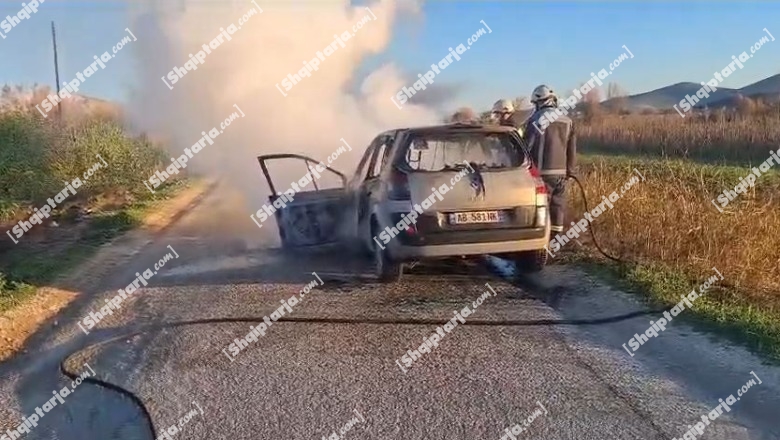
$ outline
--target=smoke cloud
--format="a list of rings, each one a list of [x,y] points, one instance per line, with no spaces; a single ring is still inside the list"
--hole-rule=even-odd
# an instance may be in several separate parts
[[[366,58],[385,50],[390,42],[392,25],[401,15],[419,13],[414,3],[385,0],[358,6],[346,0],[316,1],[305,3],[256,0],[195,1],[185,0],[181,9],[175,10],[167,2],[150,2],[135,8],[130,25],[138,40],[135,53],[139,88],[132,93],[127,112],[133,126],[169,140],[171,156],[177,156],[200,139],[202,133],[218,125],[238,107],[247,115],[234,121],[209,145],[188,162],[188,167],[224,181],[243,191],[248,203],[247,215],[261,206],[268,194],[256,156],[276,152],[298,153],[324,160],[340,146],[342,137],[353,147],[353,151],[338,158],[331,166],[350,175],[372,137],[385,129],[434,123],[441,119],[434,111],[421,105],[408,105],[399,111],[389,99],[407,81],[393,64],[383,65],[360,80],[354,76]],[[354,35],[321,61],[317,69],[286,92],[282,82],[288,74],[294,74],[346,31]],[[230,35],[199,63],[173,84],[167,77],[175,66],[182,66],[224,30]],[[302,167],[283,175],[284,182],[273,182],[279,187],[301,177],[306,170]],[[239,26],[239,20],[253,8],[258,11]],[[362,28],[352,30],[362,20]]]

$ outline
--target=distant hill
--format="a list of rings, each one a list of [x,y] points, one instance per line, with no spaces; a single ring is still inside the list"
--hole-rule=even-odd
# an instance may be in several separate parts
[[[776,94],[780,93],[780,73],[742,88],[738,91],[746,96],[757,94]]]
[[[621,104],[631,111],[640,111],[648,108],[658,110],[670,109],[687,95],[694,96],[698,90],[702,87],[700,83],[682,82],[654,90],[621,98],[604,101],[602,105],[607,108],[613,108]],[[710,97],[700,100],[695,108],[702,108],[706,105],[710,108],[715,108],[733,105],[741,96],[753,99],[760,97],[772,101],[780,96],[780,73],[739,89],[719,88],[715,93],[710,93]]]
[[[649,92],[628,96],[625,101],[629,108],[654,108],[656,109],[669,108],[676,104],[687,95],[694,95],[702,87],[699,83],[685,82],[675,84],[657,89]],[[733,89],[719,89],[714,93],[710,94],[710,98],[707,100],[713,101],[725,98],[737,92]],[[606,102],[605,105],[610,106]]]
[[[780,102],[780,93],[755,93],[748,95],[737,93],[732,96],[712,102],[707,107],[711,109],[726,108],[736,108],[742,98],[747,97],[754,101],[760,101],[767,104],[776,104]]]

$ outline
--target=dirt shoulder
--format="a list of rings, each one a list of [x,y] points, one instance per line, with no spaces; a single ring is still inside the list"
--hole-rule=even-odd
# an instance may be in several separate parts
[[[47,253],[45,249],[38,249],[37,260],[38,270],[46,270],[47,266],[62,264],[68,267],[47,282],[34,285],[15,285],[11,295],[4,293],[9,299],[0,312],[0,361],[10,358],[24,345],[28,337],[37,331],[43,323],[56,315],[84,292],[95,288],[106,275],[127,261],[149,243],[149,237],[164,230],[201,201],[214,187],[215,183],[208,181],[195,181],[166,200],[161,200],[144,207],[133,214],[138,219],[133,228],[123,231],[88,252],[79,248],[81,243],[60,244],[59,249],[67,255],[64,259],[60,253]],[[59,323],[54,320],[51,324],[55,326]]]

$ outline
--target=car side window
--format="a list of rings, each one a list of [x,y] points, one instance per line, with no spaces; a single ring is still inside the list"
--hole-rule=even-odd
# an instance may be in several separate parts
[[[376,149],[376,144],[378,143],[378,139],[375,139],[369,146],[366,150],[362,158],[354,175],[353,181],[359,183],[364,181],[366,177],[371,161]]]
[[[394,138],[391,136],[384,136],[378,141],[380,142],[377,148],[377,152],[372,159],[371,170],[368,177],[375,177],[379,176],[389,156],[389,152]]]

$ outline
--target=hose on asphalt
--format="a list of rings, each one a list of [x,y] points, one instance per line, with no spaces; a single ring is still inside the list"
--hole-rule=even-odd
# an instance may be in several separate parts
[[[230,318],[213,318],[172,322],[149,326],[87,345],[67,355],[60,364],[60,373],[72,380],[79,378],[79,373],[68,368],[67,364],[70,359],[87,350],[94,349],[119,341],[142,335],[149,332],[194,325],[200,325],[230,323],[248,323],[263,322],[263,317],[234,317]],[[577,326],[609,324],[645,315],[655,314],[659,310],[644,310],[605,318],[587,319],[549,319],[527,320],[477,321],[471,320],[461,325],[482,326],[540,326],[573,325]],[[276,322],[347,325],[444,325],[450,321],[431,319],[395,319],[288,317],[282,316]],[[141,399],[131,391],[96,377],[86,377],[84,381],[118,393],[126,397],[139,407],[148,424],[149,432],[154,440],[158,438],[158,433],[149,410]],[[624,263],[622,259],[609,254],[600,246],[593,228],[593,224],[588,219],[590,235],[596,248],[604,257],[619,263]],[[574,176],[570,175],[566,178],[574,180],[579,188],[586,211],[590,211],[583,184]]]
[[[263,322],[263,317],[232,317],[230,318],[214,318],[180,321],[147,326],[133,331],[89,344],[65,356],[60,365],[60,372],[71,380],[75,380],[80,377],[78,372],[69,369],[67,365],[70,359],[85,351],[105,346],[115,342],[139,336],[149,332],[194,325],[200,325],[230,323],[248,323]],[[550,319],[486,321],[472,320],[460,325],[479,326],[543,326],[566,325],[599,325],[617,322],[655,313],[655,310],[644,310],[604,318],[586,319]],[[445,325],[449,320],[425,319],[338,318],[298,317],[282,316],[275,322],[325,324],[378,325]],[[141,398],[131,391],[96,377],[85,377],[82,382],[90,383],[115,392],[126,397],[139,407],[148,424],[149,432],[154,440],[158,438],[158,433],[153,421],[151,414]]]
[[[596,237],[593,226],[593,224],[586,216],[586,221],[588,221],[589,227],[589,231],[596,249],[605,257],[613,261],[620,263],[626,263],[623,259],[613,256],[604,251],[600,245]],[[570,175],[567,178],[575,181],[580,190],[580,193],[587,213],[591,211],[590,210],[584,187],[580,181],[576,176]]]

